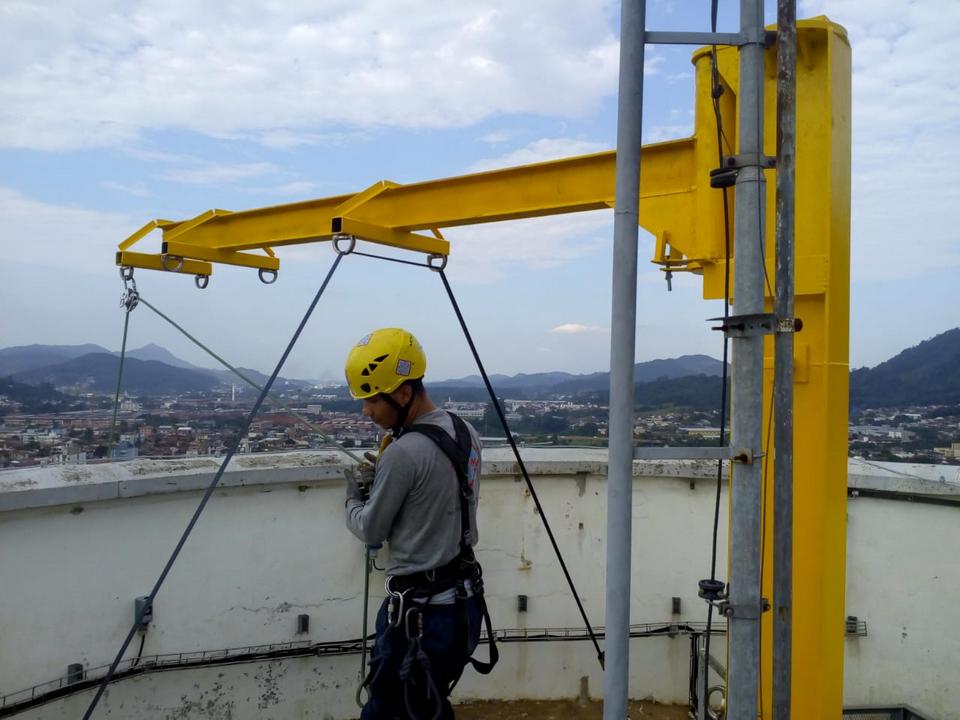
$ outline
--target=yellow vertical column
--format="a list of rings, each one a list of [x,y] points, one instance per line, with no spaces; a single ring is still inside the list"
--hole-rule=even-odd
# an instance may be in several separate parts
[[[850,117],[850,48],[843,28],[822,17],[798,22],[798,102],[796,168],[796,316],[804,322],[795,339],[793,627],[792,716],[803,720],[841,717],[843,684],[849,346]],[[722,298],[724,266],[721,241],[712,227],[702,227],[698,238],[685,249],[708,259],[702,267],[705,298]],[[764,469],[763,595],[773,601],[773,449],[771,436]],[[767,53],[765,97],[765,153],[774,156],[776,139],[776,53],[773,47]],[[766,612],[762,620],[761,703],[765,719],[772,720],[772,615]],[[772,310],[772,291],[775,278],[775,177],[770,170],[767,184],[765,249],[767,257],[768,310]],[[770,419],[773,372],[773,337],[765,343],[764,439],[772,429]],[[735,95],[738,84],[737,53],[733,48],[718,52],[720,74]],[[708,68],[709,56],[701,50],[695,56],[698,69],[698,108],[709,107],[709,85],[702,77]],[[697,140],[716,149],[707,137],[713,118],[701,118],[698,110]],[[697,162],[716,163],[701,152]],[[727,139],[737,134],[727,129]]]
[[[849,352],[850,141],[850,48],[842,28],[818,19],[800,23],[798,30],[798,93],[796,194],[796,316],[803,321],[803,330],[795,336],[794,433],[793,649],[792,714],[794,718],[840,719],[842,713],[843,687]],[[765,460],[765,486],[763,595],[773,600],[773,449]],[[766,613],[762,622],[762,707],[765,718],[771,718],[773,615]],[[775,51],[767,54],[766,115],[767,153],[775,154]],[[775,182],[768,183],[766,238],[770,282],[774,280]],[[765,346],[765,407],[769,416],[773,376],[773,340],[769,337]],[[764,438],[772,426],[765,416]]]

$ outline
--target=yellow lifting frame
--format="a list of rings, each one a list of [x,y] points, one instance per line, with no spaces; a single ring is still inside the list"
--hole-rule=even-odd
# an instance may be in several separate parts
[[[793,619],[793,716],[800,718],[840,718],[843,684],[849,340],[850,116],[851,51],[844,30],[823,17],[798,22],[796,213],[796,316],[804,321],[795,343],[795,371]],[[186,258],[180,271],[209,274],[210,263],[259,265],[273,259],[272,247],[328,240],[342,234],[428,254],[448,255],[449,246],[440,233],[441,228],[609,208],[614,204],[615,155],[614,151],[405,185],[382,181],[359,193],[238,212],[212,211],[182,223],[159,220],[148,224],[121,244],[117,264],[163,270],[161,256],[127,252],[129,247],[155,229],[163,231],[166,253]],[[694,54],[696,89],[694,136],[643,147],[639,222],[656,237],[653,261],[672,271],[684,270],[702,274],[704,298],[722,299],[726,269],[721,192],[709,187],[709,171],[716,166],[718,151],[711,93],[709,54],[703,50]],[[719,70],[725,91],[719,100],[725,138],[735,143],[738,76],[736,49],[719,50]],[[772,599],[773,547],[773,467],[766,469],[763,595]],[[772,715],[772,619],[768,612],[763,619],[761,699],[765,718]],[[775,49],[769,49],[766,62],[765,153],[775,154]],[[775,184],[770,170],[767,185],[766,252],[769,281],[774,281]],[[765,369],[765,408],[769,408],[774,343],[767,339]],[[267,257],[244,252],[263,249]],[[724,154],[736,153],[736,147],[723,147]],[[416,234],[428,229],[434,237]]]

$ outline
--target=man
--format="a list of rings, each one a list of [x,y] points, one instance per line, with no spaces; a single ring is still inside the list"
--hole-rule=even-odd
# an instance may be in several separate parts
[[[472,549],[477,541],[476,515],[482,450],[476,431],[457,416],[436,408],[423,386],[427,358],[417,340],[405,329],[378,329],[360,340],[347,357],[345,372],[351,395],[363,401],[363,415],[391,433],[374,466],[347,473],[346,526],[368,546],[387,541],[390,556],[386,566],[388,595],[377,614],[375,643],[365,684],[369,697],[360,717],[364,720],[430,720],[454,718],[448,697],[468,661],[483,674],[490,671],[498,658],[495,645],[491,643],[490,663],[481,663],[471,658],[479,639],[481,622],[485,622],[491,637],[489,616],[484,602],[481,570]]]

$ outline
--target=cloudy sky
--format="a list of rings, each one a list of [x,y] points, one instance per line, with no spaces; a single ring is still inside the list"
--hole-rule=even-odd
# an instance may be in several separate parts
[[[212,207],[237,210],[359,190],[380,179],[408,182],[613,148],[615,138],[619,3],[598,0],[479,0],[468,3],[356,0],[272,0],[194,3],[183,0],[0,0],[0,309],[0,345],[96,343],[118,349],[122,330],[121,284],[112,260],[117,243],[152,218],[185,219]],[[873,366],[906,347],[960,324],[955,288],[960,259],[955,216],[960,204],[960,92],[950,50],[960,29],[960,4],[952,0],[801,0],[800,16],[826,14],[847,27],[854,49],[854,128],[851,363]],[[601,212],[448,231],[454,248],[448,272],[490,372],[595,371],[608,365],[611,214]],[[430,355],[432,376],[446,377],[472,373],[469,357],[437,277],[416,269],[351,257],[343,266],[283,374],[336,379],[348,346],[373,326],[406,325],[420,336]],[[199,292],[188,278],[144,271],[136,274],[142,294],[234,362],[266,371],[272,367],[334,255],[326,244],[281,249],[281,279],[270,287],[259,284],[253,271],[218,267],[208,289]],[[698,277],[678,277],[670,294],[657,268],[640,263],[637,360],[697,353],[720,354],[719,339],[704,320],[721,312],[716,303],[703,302]],[[693,91],[689,48],[655,47],[648,51],[644,136],[647,141],[686,136],[691,130]],[[709,29],[709,1],[652,0],[649,29]],[[155,341],[194,363],[212,363],[143,307],[131,319],[131,347]],[[721,0],[721,30],[736,30],[736,1]],[[652,243],[643,236],[640,259],[650,258]]]

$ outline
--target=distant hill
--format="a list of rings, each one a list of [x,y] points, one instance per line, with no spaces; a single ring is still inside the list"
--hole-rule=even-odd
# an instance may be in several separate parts
[[[903,351],[894,357],[872,368],[860,368],[851,372],[850,381],[851,409],[910,405],[960,404],[960,328],[955,328]]]
[[[71,387],[81,387],[93,392],[110,393],[115,389],[120,358],[110,353],[91,353],[61,363],[24,371],[13,375],[13,379],[19,382],[34,384],[48,383],[58,388]],[[220,383],[207,372],[174,367],[158,361],[149,361],[127,358],[124,365],[123,388],[126,392],[151,395],[163,395],[208,390]]]
[[[107,349],[95,344],[71,345],[35,345],[9,347],[0,349],[0,377],[6,377],[22,371],[34,369],[63,362],[84,355],[92,353],[109,353]]]
[[[127,351],[126,357],[146,361],[158,361],[174,367],[196,370],[204,370],[192,364],[177,357],[161,346],[152,343],[139,348]]]
[[[8,377],[4,378],[0,377],[0,394],[11,400],[21,404],[22,411],[27,413],[40,412],[48,412],[69,407],[76,399],[58,391],[49,384],[33,385],[18,382]]]
[[[564,372],[545,372],[510,376],[504,375],[491,375],[490,380],[496,391],[519,390],[530,392],[541,392],[548,391],[561,394],[574,394],[582,392],[607,390],[609,385],[609,372],[575,374]],[[672,359],[661,359],[638,363],[634,367],[635,383],[644,383],[664,379],[701,375],[718,376],[722,374],[723,362],[705,355],[687,355]],[[482,379],[478,374],[461,378],[429,383],[430,387],[442,392],[446,389],[457,388],[483,387]]]
[[[282,392],[286,389],[300,389],[313,387],[314,383],[305,380],[291,379],[279,376],[272,386],[271,393]],[[216,378],[222,383],[228,385],[234,384],[240,386],[249,387],[246,383],[229,370],[225,369],[203,370]],[[240,367],[239,371],[262,387],[268,380],[270,376],[256,370]]]

